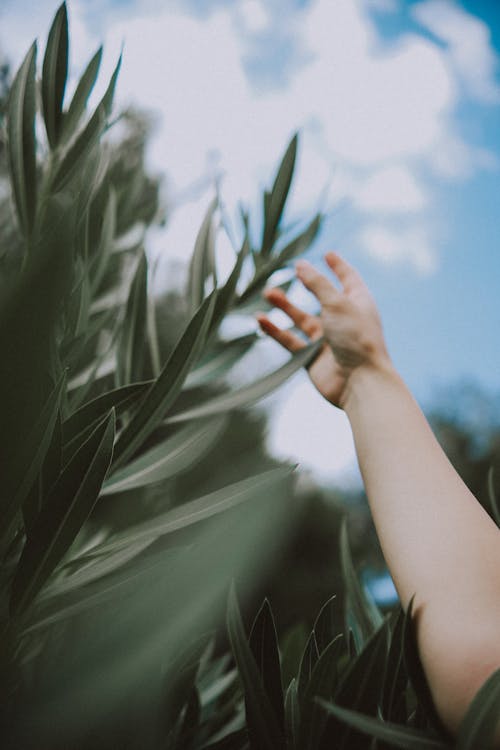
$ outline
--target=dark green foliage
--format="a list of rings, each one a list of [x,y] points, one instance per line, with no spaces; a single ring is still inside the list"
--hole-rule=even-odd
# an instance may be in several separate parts
[[[6,114],[10,184],[18,228],[9,207],[0,266],[0,343],[4,364],[0,367],[2,552],[1,609],[2,643],[0,661],[5,670],[14,744],[29,747],[28,726],[39,747],[120,746],[194,748],[232,734],[234,746],[245,747],[241,693],[227,663],[217,672],[217,656],[185,647],[210,621],[231,576],[246,564],[257,572],[289,529],[282,505],[291,488],[290,468],[255,467],[235,462],[214,484],[211,472],[188,493],[177,479],[203,460],[225,433],[229,412],[262,398],[315,355],[317,344],[302,351],[283,367],[242,388],[214,395],[214,385],[257,341],[255,333],[227,341],[219,336],[220,323],[239,306],[237,288],[251,261],[248,216],[231,272],[220,288],[215,270],[216,234],[222,210],[217,199],[212,201],[195,244],[189,274],[188,307],[170,330],[173,346],[162,352],[158,341],[157,306],[147,286],[151,273],[145,248],[145,229],[159,220],[158,180],[144,174],[144,152],[148,127],[131,111],[117,118],[127,129],[121,142],[107,140],[121,56],[99,105],[87,115],[87,104],[97,79],[103,52],[99,49],[80,78],[71,102],[65,101],[70,45],[66,4],[57,11],[48,36],[41,73],[40,113],[45,123],[46,144],[37,144],[36,43],[31,47],[13,82]],[[260,649],[266,672],[261,697],[249,707],[258,731],[261,709],[275,714],[276,738],[284,746],[284,701],[276,636],[269,608],[257,620],[249,648],[233,611],[232,631],[244,659]],[[275,180],[267,218],[264,258],[281,236],[280,223],[291,183],[297,137]],[[287,261],[275,253],[265,272],[259,267],[259,284]],[[293,247],[305,251],[314,238],[310,233]],[[259,286],[245,295],[253,305]],[[159,664],[164,664],[164,689],[159,678]],[[272,669],[265,657],[275,648]],[[119,713],[126,700],[130,715]]]
[[[285,695],[285,734],[287,750],[323,749],[348,750],[381,750],[394,747],[410,750],[442,750],[455,747],[461,750],[486,749],[492,747],[493,734],[498,724],[500,712],[500,671],[495,672],[478,692],[460,727],[456,746],[437,720],[415,645],[411,603],[406,613],[394,613],[373,630],[358,654],[350,655],[335,608],[335,598],[331,598],[322,608],[304,649],[298,674],[291,679]],[[234,637],[229,637],[246,696],[264,684],[266,666],[259,653],[255,654],[252,665],[247,651],[243,673],[241,663],[242,643],[235,646]],[[341,547],[346,588],[352,592],[354,584],[352,563],[345,527],[343,525]],[[357,605],[350,615],[355,629],[360,627],[357,617],[364,621],[373,607],[361,588],[357,588]],[[247,713],[248,736],[251,750],[256,750],[262,746],[251,729]],[[267,602],[258,617],[271,621],[272,613]],[[268,663],[277,664],[279,648],[274,644],[272,654],[268,654]],[[422,711],[419,728],[414,726],[415,704]],[[273,673],[273,684],[278,684],[278,676]],[[319,632],[320,649],[315,629]]]

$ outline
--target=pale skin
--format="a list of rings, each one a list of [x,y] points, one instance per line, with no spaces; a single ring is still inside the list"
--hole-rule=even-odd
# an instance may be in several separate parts
[[[292,353],[303,347],[307,341],[325,337],[325,344],[308,370],[312,383],[327,401],[344,410],[350,421],[367,496],[384,555],[404,608],[415,594],[417,638],[422,661],[438,713],[448,730],[455,733],[475,693],[500,664],[500,531],[457,474],[438,443],[424,415],[395,368],[389,356],[376,303],[360,274],[337,253],[327,253],[325,260],[341,287],[304,260],[296,264],[297,279],[318,299],[322,310],[316,317],[297,308],[280,289],[265,290],[265,297],[273,306],[282,310],[305,336],[275,326],[264,313],[256,316],[263,331]],[[336,441],[332,434],[332,451]]]

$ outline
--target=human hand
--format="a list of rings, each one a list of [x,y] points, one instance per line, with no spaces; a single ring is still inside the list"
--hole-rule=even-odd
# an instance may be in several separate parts
[[[326,253],[325,260],[341,283],[342,289],[337,289],[328,278],[320,273],[309,263],[303,260],[296,262],[296,277],[315,295],[321,305],[321,313],[316,316],[309,314],[292,304],[284,293],[278,289],[265,290],[264,295],[271,304],[285,312],[299,329],[312,341],[325,337],[325,343],[308,369],[311,380],[319,392],[329,401],[340,408],[344,408],[348,387],[355,373],[365,369],[384,368],[391,365],[383,334],[381,321],[375,301],[359,273],[335,252]],[[257,319],[262,330],[292,353],[306,346],[306,342],[292,330],[283,330],[276,326],[263,314],[258,314]]]

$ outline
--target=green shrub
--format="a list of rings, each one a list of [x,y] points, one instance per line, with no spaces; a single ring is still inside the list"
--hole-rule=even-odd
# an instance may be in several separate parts
[[[212,395],[205,388],[238,360],[255,341],[255,336],[223,341],[218,327],[231,310],[248,311],[270,275],[310,246],[321,226],[319,215],[297,236],[283,225],[283,213],[294,170],[297,136],[288,147],[271,190],[265,193],[261,248],[253,247],[247,213],[243,218],[242,242],[227,280],[219,285],[215,270],[214,229],[220,208],[214,199],[198,234],[189,269],[187,294],[189,315],[165,362],[160,361],[154,300],[149,289],[152,275],[144,249],[144,233],[158,214],[158,183],[145,175],[141,159],[127,159],[107,138],[120,59],[99,105],[89,113],[87,103],[99,72],[101,49],[90,60],[69,103],[65,100],[69,43],[66,7],[63,3],[54,18],[43,58],[39,99],[37,95],[37,43],[32,45],[13,81],[6,116],[7,148],[11,193],[16,218],[11,245],[2,249],[0,339],[3,361],[0,371],[2,484],[2,645],[4,715],[22,746],[107,746],[106,734],[138,732],[137,746],[155,745],[159,729],[135,721],[143,714],[161,716],[161,684],[179,669],[179,655],[210,623],[230,578],[240,568],[261,566],[287,528],[284,503],[290,490],[290,469],[286,466],[250,476],[196,497],[169,497],[145,511],[144,499],[179,473],[189,470],[220,435],[226,414],[262,398],[310,360],[319,344],[310,345],[277,370],[244,387]],[[113,495],[123,506],[121,524],[92,522]],[[126,522],[128,507],[143,508],[135,523]],[[43,120],[45,140],[34,125]],[[139,242],[129,232],[140,227]]]

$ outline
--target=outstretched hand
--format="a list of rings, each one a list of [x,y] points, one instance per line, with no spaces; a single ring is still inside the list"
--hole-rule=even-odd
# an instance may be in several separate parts
[[[343,289],[337,289],[329,279],[320,273],[309,263],[303,260],[296,262],[296,277],[315,295],[321,305],[320,315],[311,315],[294,305],[280,289],[265,290],[264,295],[271,304],[285,312],[295,325],[312,342],[325,336],[325,343],[308,369],[311,380],[319,392],[329,401],[343,409],[349,382],[355,372],[367,367],[386,367],[390,362],[383,334],[381,321],[374,299],[358,272],[336,253],[326,253],[325,260],[340,282]],[[266,315],[258,314],[257,319],[262,330],[289,351],[294,352],[306,346],[306,341],[290,329],[281,329],[272,323]]]

